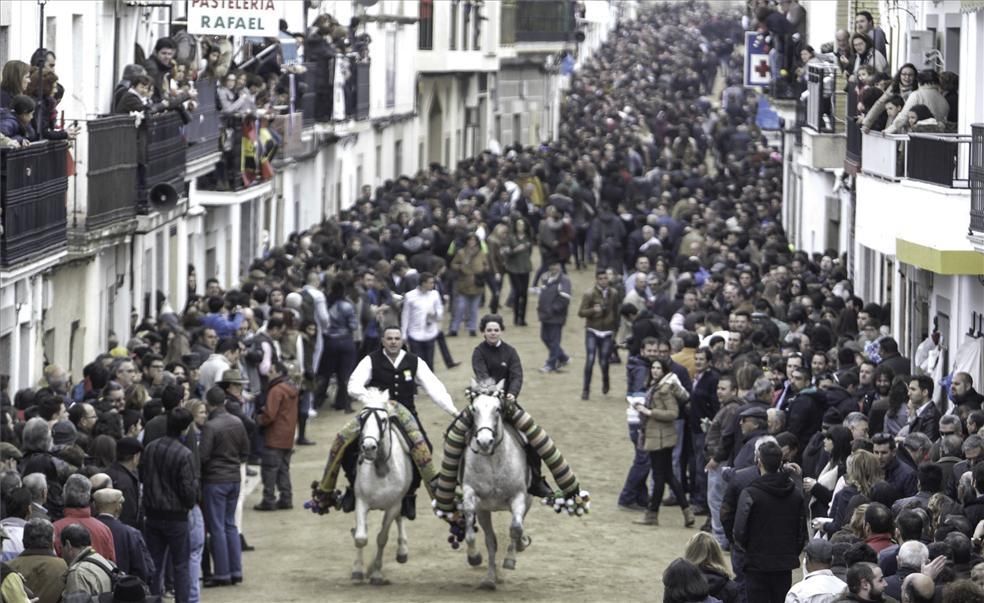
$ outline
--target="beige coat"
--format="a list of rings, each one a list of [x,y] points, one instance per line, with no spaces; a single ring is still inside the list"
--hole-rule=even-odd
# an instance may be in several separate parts
[[[659,383],[652,387],[647,394],[646,407],[650,409],[651,415],[645,419],[643,435],[639,445],[640,450],[652,451],[661,450],[674,447],[677,442],[677,435],[674,423],[679,414],[679,408],[678,401],[684,401],[688,399],[689,395],[680,383],[676,375],[671,372],[662,378]]]

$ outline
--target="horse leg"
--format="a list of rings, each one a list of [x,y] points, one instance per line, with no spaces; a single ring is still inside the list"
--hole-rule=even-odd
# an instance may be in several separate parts
[[[398,532],[398,545],[396,559],[397,562],[402,564],[408,562],[408,541],[405,522],[401,514],[397,516],[396,521]]]
[[[376,586],[385,585],[389,583],[383,576],[382,571],[383,558],[384,550],[388,540],[388,536],[392,523],[400,511],[400,503],[398,500],[395,505],[386,510],[384,515],[379,533],[377,537],[377,553],[370,570],[369,580],[371,585]]]
[[[491,515],[491,511],[478,511],[478,523],[485,532],[485,539],[488,555],[488,571],[485,579],[480,583],[479,588],[483,590],[495,590],[500,578],[497,571],[496,564],[497,539],[493,527]]]
[[[356,526],[352,531],[357,553],[352,572],[351,577],[353,581],[361,582],[365,578],[363,557],[363,550],[367,543],[367,525],[368,505],[362,500],[357,498],[355,511],[356,519]]]
[[[510,526],[510,542],[503,563],[503,569],[514,570],[516,565],[516,553],[523,551],[525,549],[523,519],[526,513],[525,496],[519,493],[510,503],[510,509],[512,514],[512,518]]]
[[[468,486],[463,486],[463,513],[465,525],[465,538],[467,553],[467,559],[470,566],[479,566],[482,562],[482,556],[476,549],[476,536],[474,528],[476,503],[476,497],[473,489]]]

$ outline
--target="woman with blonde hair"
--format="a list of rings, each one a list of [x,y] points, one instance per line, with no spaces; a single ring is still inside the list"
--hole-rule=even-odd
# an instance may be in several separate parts
[[[711,534],[704,532],[698,532],[689,541],[684,552],[684,558],[698,567],[707,580],[710,587],[710,595],[719,599],[724,603],[735,603],[738,599],[738,588],[732,577],[721,546]]]
[[[852,516],[853,507],[862,502],[867,502],[871,494],[872,487],[875,483],[884,479],[882,468],[876,456],[866,450],[860,449],[848,456],[843,484],[836,492],[831,503],[829,518],[818,518],[813,520],[813,527],[820,530],[829,537],[838,531],[849,521]]]

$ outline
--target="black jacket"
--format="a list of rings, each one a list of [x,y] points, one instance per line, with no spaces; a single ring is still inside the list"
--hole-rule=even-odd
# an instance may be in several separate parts
[[[112,480],[114,488],[123,492],[124,501],[119,520],[126,524],[135,528],[141,528],[143,518],[140,503],[140,483],[137,475],[121,464],[117,462],[105,470]]]
[[[727,484],[720,508],[720,514],[721,522],[729,541],[733,541],[733,531],[739,497],[743,489],[749,485],[760,476],[757,466],[752,466],[737,470],[726,470],[725,477]]]
[[[244,425],[239,419],[221,407],[214,410],[203,427],[199,447],[199,452],[202,464],[202,482],[207,483],[228,483],[241,481],[240,464],[246,460],[250,452],[250,442]]]
[[[116,557],[115,562],[118,568],[127,574],[137,576],[146,583],[150,584],[155,574],[155,566],[143,536],[139,530],[124,523],[111,515],[101,514],[96,518],[107,526],[112,533]]]
[[[707,580],[710,588],[710,596],[715,597],[723,603],[737,603],[738,599],[738,587],[735,581],[711,569],[701,568],[703,574]]]
[[[789,401],[787,411],[787,430],[797,436],[800,443],[809,442],[813,434],[821,430],[823,415],[826,409],[826,403],[822,392],[816,391],[811,388],[798,393]]]
[[[720,407],[717,395],[717,388],[719,377],[718,372],[712,368],[708,368],[694,383],[689,401],[690,417],[690,428],[693,433],[701,433],[701,419],[706,418],[710,419],[714,417]]]
[[[141,455],[139,466],[139,473],[144,487],[143,494],[144,507],[147,519],[187,520],[187,514],[195,505],[199,496],[199,487],[198,472],[194,466],[194,456],[190,450],[178,440],[168,435],[148,443]]]
[[[907,464],[902,462],[897,458],[893,458],[885,468],[885,480],[895,487],[900,497],[908,497],[916,494],[918,487],[918,482],[916,472]]]
[[[939,421],[941,414],[935,403],[930,402],[924,410],[916,416],[915,422],[911,424],[910,433],[919,432],[923,433],[928,436],[931,441],[936,441],[939,437]]]
[[[523,371],[519,355],[513,347],[506,343],[500,341],[500,345],[493,347],[484,341],[476,346],[472,356],[472,367],[476,380],[490,378],[496,382],[504,380],[504,391],[518,397],[523,383]]]
[[[799,556],[808,539],[806,526],[807,512],[803,492],[790,477],[781,472],[762,475],[746,488],[740,495],[733,528],[734,542],[744,553],[744,571],[775,572],[791,570],[799,566]]]

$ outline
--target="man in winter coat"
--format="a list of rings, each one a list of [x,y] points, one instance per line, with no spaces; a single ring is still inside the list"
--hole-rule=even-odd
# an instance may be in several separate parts
[[[549,270],[542,278],[539,284],[539,298],[537,306],[538,317],[541,324],[540,335],[541,340],[548,349],[548,359],[540,370],[546,373],[553,372],[571,360],[561,346],[561,339],[569,308],[572,288],[570,280],[562,270],[562,264],[558,258],[553,258],[549,266]]]
[[[254,510],[265,511],[292,508],[292,490],[290,476],[290,461],[293,449],[298,410],[298,391],[287,379],[286,367],[278,360],[271,365],[269,373],[270,383],[264,407],[257,416],[257,423],[264,427],[264,440],[265,446],[262,465],[263,501],[254,506]],[[275,494],[279,489],[279,501]]]
[[[743,563],[746,600],[767,603],[782,603],[792,584],[792,570],[799,566],[799,556],[808,539],[806,527],[807,509],[801,487],[782,471],[782,450],[776,443],[765,443],[757,450],[757,463],[761,476],[744,489],[739,497],[733,532],[735,546],[744,553]]]
[[[602,393],[607,394],[610,388],[609,373],[609,362],[614,342],[614,335],[619,323],[619,309],[622,299],[614,287],[610,286],[608,273],[599,266],[596,274],[596,286],[583,296],[578,315],[585,319],[586,336],[585,340],[587,357],[585,365],[581,400],[588,400],[594,362],[597,355],[601,369],[603,382]]]

